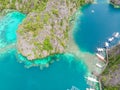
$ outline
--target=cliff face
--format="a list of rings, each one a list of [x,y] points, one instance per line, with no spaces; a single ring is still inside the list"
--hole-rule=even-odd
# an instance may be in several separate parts
[[[5,0],[7,1],[0,0],[0,10],[2,10],[6,8],[10,9],[14,9],[22,12],[27,14],[27,16],[19,27],[17,33],[17,46],[19,53],[20,53],[24,56],[26,56],[29,60],[33,60],[39,58],[43,58],[50,55],[58,53],[64,53],[67,46],[67,42],[69,38],[69,33],[70,29],[69,22],[69,17],[75,13],[77,8],[87,3],[90,3],[94,0]]]

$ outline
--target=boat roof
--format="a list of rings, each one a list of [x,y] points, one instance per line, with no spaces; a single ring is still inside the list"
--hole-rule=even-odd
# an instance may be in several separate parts
[[[85,77],[90,81],[95,82],[98,82],[96,79],[88,76],[89,77]]]

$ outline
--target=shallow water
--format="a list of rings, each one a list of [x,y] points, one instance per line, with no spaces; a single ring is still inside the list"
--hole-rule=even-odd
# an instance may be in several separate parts
[[[17,12],[12,12],[14,13],[9,13],[0,20],[0,48],[5,47],[7,45],[12,44],[10,43],[15,43],[16,41],[16,31],[18,27],[18,25],[21,23],[22,19],[26,16],[22,14]]]

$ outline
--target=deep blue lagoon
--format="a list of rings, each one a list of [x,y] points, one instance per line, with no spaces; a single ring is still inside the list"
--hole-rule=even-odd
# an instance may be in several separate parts
[[[101,47],[103,46],[105,41],[115,32],[120,32],[120,9],[118,9],[114,8],[111,4],[110,6],[106,1],[108,0],[98,0],[97,4],[87,5],[82,8],[81,7],[82,12],[82,16],[80,16],[76,23],[76,29],[74,33],[74,38],[77,44],[83,51],[87,51],[88,52],[94,53],[97,47]],[[94,10],[94,13],[92,13],[92,10]]]

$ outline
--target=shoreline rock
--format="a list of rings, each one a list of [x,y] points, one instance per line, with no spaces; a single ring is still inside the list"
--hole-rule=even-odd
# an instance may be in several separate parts
[[[120,8],[120,0],[110,0],[110,4],[114,6],[116,8]]]

